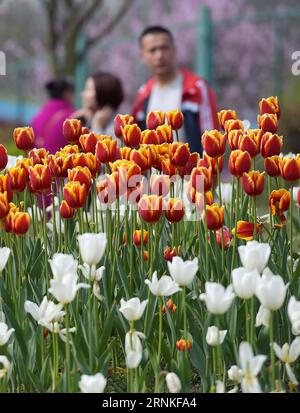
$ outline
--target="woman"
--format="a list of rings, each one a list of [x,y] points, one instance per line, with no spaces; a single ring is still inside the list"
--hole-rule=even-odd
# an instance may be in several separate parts
[[[74,113],[72,116],[79,119],[94,132],[98,134],[109,135],[113,135],[114,132],[113,125],[114,118],[118,109],[124,98],[124,96],[122,84],[118,77],[106,72],[96,72],[87,79],[84,90],[81,93],[82,103],[83,107]]]
[[[47,82],[45,86],[49,99],[41,109],[35,116],[32,121],[32,125],[35,135],[35,147],[43,147],[53,154],[67,144],[62,132],[62,128],[64,120],[70,117],[75,110],[73,105],[74,93],[74,84],[69,78],[56,78]]]

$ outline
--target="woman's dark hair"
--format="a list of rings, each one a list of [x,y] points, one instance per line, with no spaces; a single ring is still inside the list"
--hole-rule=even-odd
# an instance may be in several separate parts
[[[55,78],[48,81],[45,85],[46,90],[49,96],[50,97],[54,99],[63,99],[64,97],[64,93],[68,91],[74,91],[74,82],[69,78],[65,77],[63,78]]]
[[[96,96],[97,103],[100,108],[107,105],[111,107],[116,110],[122,102],[124,98],[124,94],[122,84],[119,78],[110,73],[104,72],[97,72],[93,74],[92,73],[91,77],[95,82]]]

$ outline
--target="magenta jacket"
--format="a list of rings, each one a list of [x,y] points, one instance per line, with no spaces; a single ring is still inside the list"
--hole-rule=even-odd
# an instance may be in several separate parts
[[[52,154],[64,147],[67,143],[62,134],[62,128],[64,120],[70,117],[75,110],[73,106],[65,100],[57,99],[50,99],[33,118],[31,123],[35,134],[35,147],[39,148],[42,147],[46,148]]]

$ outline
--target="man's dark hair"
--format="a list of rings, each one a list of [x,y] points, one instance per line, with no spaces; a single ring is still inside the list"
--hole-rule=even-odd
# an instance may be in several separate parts
[[[172,42],[174,42],[174,38],[170,30],[162,26],[150,26],[146,28],[145,28],[139,37],[139,44],[141,45],[143,39],[146,35],[151,34],[167,34]]]

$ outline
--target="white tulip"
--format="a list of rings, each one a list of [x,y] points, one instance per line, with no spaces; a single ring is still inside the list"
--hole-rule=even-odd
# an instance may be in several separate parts
[[[267,358],[265,355],[260,355],[254,356],[251,346],[248,342],[242,342],[239,347],[239,353],[240,365],[242,372],[243,377],[241,383],[243,393],[261,393],[261,389],[257,377],[261,369],[263,364]]]
[[[266,243],[260,243],[254,240],[252,241],[248,241],[246,245],[239,246],[238,249],[239,254],[243,267],[247,269],[248,271],[252,271],[256,269],[261,274],[268,262],[270,256],[271,250],[270,245]]]
[[[248,299],[252,297],[255,293],[257,280],[259,279],[259,274],[257,270],[250,271],[242,267],[232,270],[232,277],[233,287],[237,296],[243,299]]]
[[[213,346],[217,346],[222,344],[224,340],[227,333],[227,330],[219,330],[218,327],[214,326],[210,326],[212,327],[208,327],[206,338],[208,345]]]
[[[286,342],[281,348],[277,343],[273,343],[273,347],[275,352],[277,356],[281,361],[285,363],[285,367],[288,375],[293,384],[297,385],[299,384],[290,366],[290,364],[296,361],[300,354],[300,337],[296,337],[290,345]]]
[[[285,297],[288,284],[285,285],[283,280],[281,276],[275,275],[267,268],[266,268],[263,273],[261,278],[258,279],[257,284],[256,291],[256,295],[259,300],[264,308],[271,310],[278,310],[283,304]]]
[[[79,235],[78,238],[80,252],[83,262],[89,265],[97,265],[103,257],[105,250],[107,241],[105,233],[94,234],[92,233],[84,233],[86,234]]]
[[[225,205],[226,204],[230,205],[232,201],[232,187],[231,183],[225,183],[221,182],[221,191],[222,201]]]
[[[56,299],[59,302],[64,305],[72,302],[75,298],[77,291],[81,288],[90,288],[89,284],[81,283],[77,284],[78,277],[77,274],[70,273],[66,275],[60,280],[54,279],[50,280],[51,287],[49,291]]]
[[[153,295],[160,296],[169,296],[179,291],[181,291],[181,289],[177,283],[169,276],[162,276],[158,281],[157,275],[157,271],[155,271],[152,276],[152,280],[145,280],[145,282],[149,287],[150,290]]]
[[[232,365],[228,371],[227,370],[228,378],[232,381],[238,383],[240,383],[243,377],[243,371],[236,365]]]
[[[135,297],[127,301],[125,301],[122,297],[121,302],[120,301],[121,306],[119,310],[128,321],[132,321],[139,320],[142,316],[146,307],[148,300],[145,300],[141,302],[140,299]]]
[[[0,369],[0,379],[4,378],[8,373],[10,371],[11,365],[11,364],[6,356],[0,355],[0,365],[1,363],[3,367],[4,368]]]
[[[131,331],[126,334],[125,341],[126,364],[127,368],[137,368],[139,365],[142,359],[143,350],[140,338],[145,338],[145,335],[143,333],[136,331]]]
[[[233,292],[232,284],[226,288],[222,285],[217,283],[209,282],[205,282],[205,293],[200,294],[200,300],[205,301],[208,311],[213,314],[222,314],[226,313],[230,306],[235,296]]]
[[[219,380],[217,380],[216,383],[216,393],[226,393],[226,392],[225,391],[225,386],[223,382]],[[234,386],[231,390],[227,392],[228,393],[237,393],[238,387],[236,386]]]
[[[7,171],[12,168],[16,166],[17,162],[23,158],[22,156],[18,156],[8,155],[8,162],[5,169]]]
[[[62,304],[56,304],[52,301],[48,301],[46,295],[41,302],[40,306],[32,302],[27,300],[24,305],[24,310],[28,313],[41,325],[45,326],[54,321],[57,321],[63,317],[65,313],[62,309]]]
[[[5,247],[1,248],[0,249],[0,273],[2,272],[6,265],[9,258],[9,257],[11,250],[9,248]]]
[[[100,282],[103,276],[104,270],[105,272],[105,268],[106,267],[102,266],[97,269],[96,270],[96,266],[94,265],[91,266],[85,263],[84,264],[79,266],[79,268],[81,271],[84,277],[91,282]]]
[[[170,274],[173,279],[178,285],[182,286],[186,286],[190,284],[193,280],[198,270],[198,258],[194,258],[192,261],[188,260],[184,261],[181,257],[175,256],[172,260],[172,262],[168,262],[168,266]]]
[[[94,375],[82,375],[80,380],[79,383],[79,387],[82,393],[103,393],[106,386],[107,381],[104,376],[100,373],[98,373]]]
[[[12,328],[13,329],[8,329],[8,327],[6,323],[4,322],[0,322],[0,346],[1,346],[5,345],[8,341],[11,335],[15,330]]]
[[[170,393],[178,393],[180,392],[182,387],[181,382],[178,376],[173,372],[169,372],[166,376],[166,382],[168,389]]]
[[[53,278],[56,279],[61,280],[64,276],[64,275],[72,273],[75,274],[77,273],[77,268],[78,264],[77,262],[72,255],[57,253],[58,254],[54,254],[53,259],[49,261],[53,275]]]
[[[59,334],[59,335],[63,342],[66,342],[66,338],[67,330],[66,328],[62,328],[62,325],[58,322],[56,321],[51,323],[45,324],[45,327],[51,332],[55,334]],[[75,333],[76,331],[76,327],[73,327],[69,328],[69,333]]]
[[[257,313],[256,318],[255,326],[258,327],[262,325],[266,327],[270,326],[269,325],[270,315],[270,310],[265,308],[261,305]]]
[[[295,297],[293,296],[292,296],[289,301],[288,306],[288,314],[290,321],[292,324],[292,333],[295,335],[300,335],[300,301],[297,301]]]

